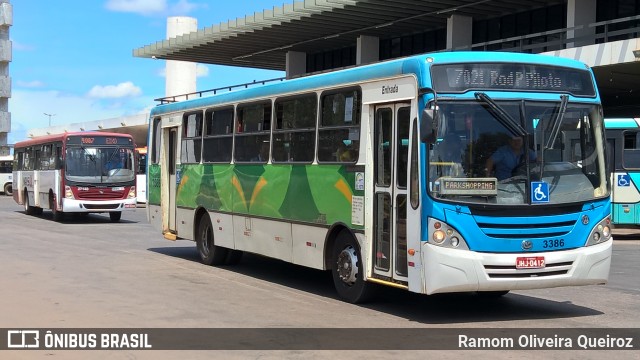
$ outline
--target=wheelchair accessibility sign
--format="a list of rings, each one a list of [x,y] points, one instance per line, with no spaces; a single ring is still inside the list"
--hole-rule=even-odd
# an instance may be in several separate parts
[[[531,182],[531,190],[532,188],[531,197],[531,203],[545,203],[549,202],[549,188],[547,182]]]
[[[617,179],[617,186],[622,187],[628,187],[630,186],[631,182],[629,174],[618,174]]]

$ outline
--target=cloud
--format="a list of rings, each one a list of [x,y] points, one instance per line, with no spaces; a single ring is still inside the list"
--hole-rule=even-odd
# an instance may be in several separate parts
[[[159,13],[163,12],[167,9],[167,5],[166,0],[108,0],[105,6],[108,10],[116,11],[121,12],[127,12],[136,13],[144,15],[149,15],[155,13]]]
[[[16,81],[16,87],[31,88],[40,88],[45,86],[45,84],[41,81],[33,80],[35,81],[24,81],[20,80]]]
[[[120,12],[126,12],[135,13],[146,16],[152,15],[173,16],[186,15],[199,8],[206,8],[207,4],[200,4],[192,3],[187,0],[179,0],[176,2],[169,5],[166,0],[108,0],[105,5],[108,10]]]
[[[9,100],[9,111],[11,115],[11,129],[8,142],[13,143],[25,139],[29,129],[48,127],[49,117],[43,113],[54,114],[51,118],[51,126],[55,126],[114,118],[136,114],[142,112],[155,104],[152,97],[143,96],[126,99],[118,99],[115,106],[111,99],[93,99],[80,95],[64,93],[59,91],[27,90],[13,89],[12,96]]]
[[[29,45],[27,44],[23,44],[14,40],[12,40],[12,49],[18,51],[31,51],[35,50],[35,46]]]
[[[88,92],[87,96],[94,98],[114,98],[133,97],[141,95],[142,93],[141,89],[133,84],[132,82],[126,82],[116,85],[112,85],[102,86],[96,85]]]
[[[206,7],[206,5],[190,3],[188,0],[179,0],[176,4],[171,6],[170,11],[171,14],[175,16],[178,15],[185,15],[201,7]]]
[[[197,64],[196,71],[196,76],[199,77],[207,77],[209,74],[209,67],[206,66],[201,64]]]

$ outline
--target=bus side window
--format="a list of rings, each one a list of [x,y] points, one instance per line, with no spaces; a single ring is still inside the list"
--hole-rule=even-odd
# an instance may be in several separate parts
[[[224,163],[228,163],[231,161],[232,149],[233,123],[234,109],[231,107],[220,109],[207,109],[205,113],[205,125],[203,145],[203,153],[202,158],[203,162]]]
[[[238,122],[242,122],[243,126],[243,132],[235,134],[234,157],[237,162],[249,162],[264,163],[268,162],[268,149],[270,145],[270,136],[269,136],[271,112],[272,112],[271,102],[267,103],[263,102],[257,104],[239,105],[237,109]],[[267,149],[265,155],[265,148]]]
[[[624,141],[623,144],[622,162],[623,168],[628,169],[640,169],[640,132],[636,131],[632,131],[628,130],[623,132]]]
[[[353,163],[357,161],[358,157],[360,141],[360,91],[352,89],[345,91],[323,94],[321,101],[321,122],[319,126],[318,153],[318,162],[334,162]]]
[[[199,163],[201,155],[202,131],[202,112],[200,111],[195,113],[185,114],[183,120],[183,129],[181,149],[181,163]]]
[[[158,164],[160,160],[160,143],[161,129],[160,124],[161,118],[153,118],[153,133],[152,144],[151,163]]]
[[[275,105],[276,111],[276,119],[273,138],[273,162],[304,162],[311,163],[314,158],[315,131],[317,108],[317,102],[315,93],[290,99],[281,100],[277,100]]]
[[[55,156],[55,169],[62,169],[63,161],[62,146],[59,144],[56,145]]]

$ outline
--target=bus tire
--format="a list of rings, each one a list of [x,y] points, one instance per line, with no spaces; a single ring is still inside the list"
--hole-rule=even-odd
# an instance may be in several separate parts
[[[34,207],[30,206],[28,194],[28,193],[25,189],[24,194],[23,201],[25,214],[30,215],[34,215],[35,213],[36,212]]]
[[[120,212],[110,212],[109,214],[111,222],[119,222],[121,218],[122,213]]]
[[[199,222],[198,229],[196,236],[196,243],[199,255],[203,264],[216,266],[225,264],[227,259],[228,249],[216,246],[214,240],[213,228],[209,216],[205,213]]]
[[[60,211],[57,210],[57,206],[56,204],[55,197],[52,192],[51,194],[50,192],[49,201],[50,209],[51,209],[54,221],[59,222],[63,220],[64,218],[64,212]]]
[[[243,253],[242,251],[238,250],[229,249],[228,252],[225,262],[225,265],[231,265],[229,266],[237,265],[240,261],[242,257]]]
[[[362,256],[356,241],[350,233],[343,230],[337,236],[332,259],[332,275],[335,287],[340,298],[350,303],[362,303],[371,299],[374,291],[374,284],[366,282],[363,278],[364,273]]]
[[[6,196],[12,196],[13,194],[12,187],[12,183],[6,183],[4,187],[4,192]]]

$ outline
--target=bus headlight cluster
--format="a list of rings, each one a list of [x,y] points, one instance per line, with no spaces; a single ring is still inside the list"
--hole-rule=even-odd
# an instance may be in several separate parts
[[[128,199],[135,198],[136,196],[136,188],[135,186],[131,186],[127,197],[130,198]]]
[[[65,198],[70,199],[74,199],[74,196],[70,186],[65,186]]]
[[[428,223],[429,239],[428,238],[429,243],[440,246],[445,247],[468,250],[466,243],[460,234],[455,229],[444,222],[430,218]]]
[[[591,232],[587,241],[586,246],[596,245],[600,243],[605,242],[611,239],[611,223],[610,218],[608,215],[607,217],[595,225]]]

